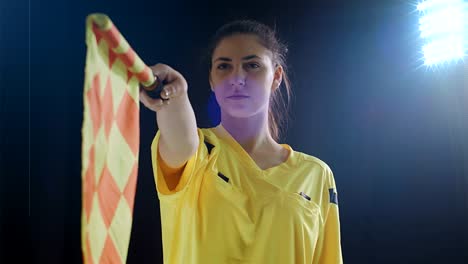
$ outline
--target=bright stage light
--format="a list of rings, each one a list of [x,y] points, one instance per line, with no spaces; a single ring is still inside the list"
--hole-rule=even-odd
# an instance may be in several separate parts
[[[467,54],[468,44],[468,11],[467,4],[462,0],[427,0],[417,4],[417,9],[421,15],[419,22],[420,35],[425,41],[423,48],[424,64],[430,66],[463,58]]]

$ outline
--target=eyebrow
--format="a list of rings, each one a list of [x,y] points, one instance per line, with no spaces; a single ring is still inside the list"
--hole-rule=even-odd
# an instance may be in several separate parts
[[[242,60],[249,60],[254,58],[261,59],[259,56],[255,55],[250,55],[243,57]],[[218,58],[213,62],[219,61],[217,60],[226,61],[232,61],[232,59],[230,58],[224,57],[220,57]]]

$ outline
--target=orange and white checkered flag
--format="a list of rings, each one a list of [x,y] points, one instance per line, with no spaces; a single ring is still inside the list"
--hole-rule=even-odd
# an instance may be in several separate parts
[[[131,230],[133,209],[137,178],[139,143],[139,82],[148,87],[155,81],[150,68],[146,66],[129,45],[108,17],[102,14],[92,14],[87,17],[86,24],[86,37],[87,51],[84,90],[84,113],[82,131],[82,210],[81,228],[84,263],[126,263]]]

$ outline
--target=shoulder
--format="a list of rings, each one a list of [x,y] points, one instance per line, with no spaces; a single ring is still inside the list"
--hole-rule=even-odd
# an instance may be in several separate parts
[[[295,154],[298,158],[297,167],[300,170],[304,170],[310,172],[314,177],[318,177],[323,184],[330,187],[335,186],[335,182],[334,178],[333,173],[330,167],[326,162],[322,160],[317,157],[301,152],[295,150]]]
[[[214,130],[214,127],[208,127],[204,128],[198,127],[198,130],[203,133],[204,136],[211,137],[215,137],[216,135],[213,130]]]
[[[306,170],[310,171],[310,172],[305,180],[315,186],[313,189],[322,193],[322,197],[328,195],[330,203],[338,205],[337,190],[336,184],[333,173],[329,165],[322,160],[316,157],[303,153],[298,153],[298,157],[300,155],[303,161],[301,166],[305,166]],[[320,191],[314,188],[321,188],[321,191]]]
[[[299,155],[305,163],[310,163],[308,164],[317,166],[321,167],[324,171],[331,171],[329,165],[322,160],[317,157],[307,154],[300,152],[298,152]]]
[[[300,165],[298,166],[301,166],[316,167],[321,169],[326,172],[331,172],[331,169],[327,163],[317,157],[301,152],[297,151],[296,151],[294,151]]]
[[[198,128],[199,134],[203,139],[204,141],[208,143],[215,144],[219,142],[220,140],[220,139],[216,134],[214,131],[214,127],[209,127],[207,128]]]
[[[198,131],[200,142],[200,143],[206,145],[207,149],[208,149],[208,153],[211,153],[211,150],[215,147],[222,147],[222,138],[217,135],[214,130],[214,127],[202,128],[198,127]]]

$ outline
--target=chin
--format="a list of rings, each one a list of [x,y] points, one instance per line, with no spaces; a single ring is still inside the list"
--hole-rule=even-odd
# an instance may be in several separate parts
[[[219,106],[221,107],[221,112],[224,114],[234,118],[249,118],[254,116],[262,112],[262,108],[253,108],[251,105],[247,106],[240,106],[227,105],[223,106]]]
[[[253,115],[253,113],[247,109],[231,109],[233,108],[228,109],[224,108],[223,110],[222,108],[222,112],[232,117],[237,118],[247,118]]]
[[[248,118],[254,116],[263,110],[263,106],[255,104],[255,102],[251,101],[240,102],[226,101],[221,101],[221,104],[218,103],[221,109],[221,112],[225,114],[234,118]],[[268,108],[268,105],[264,106]]]

